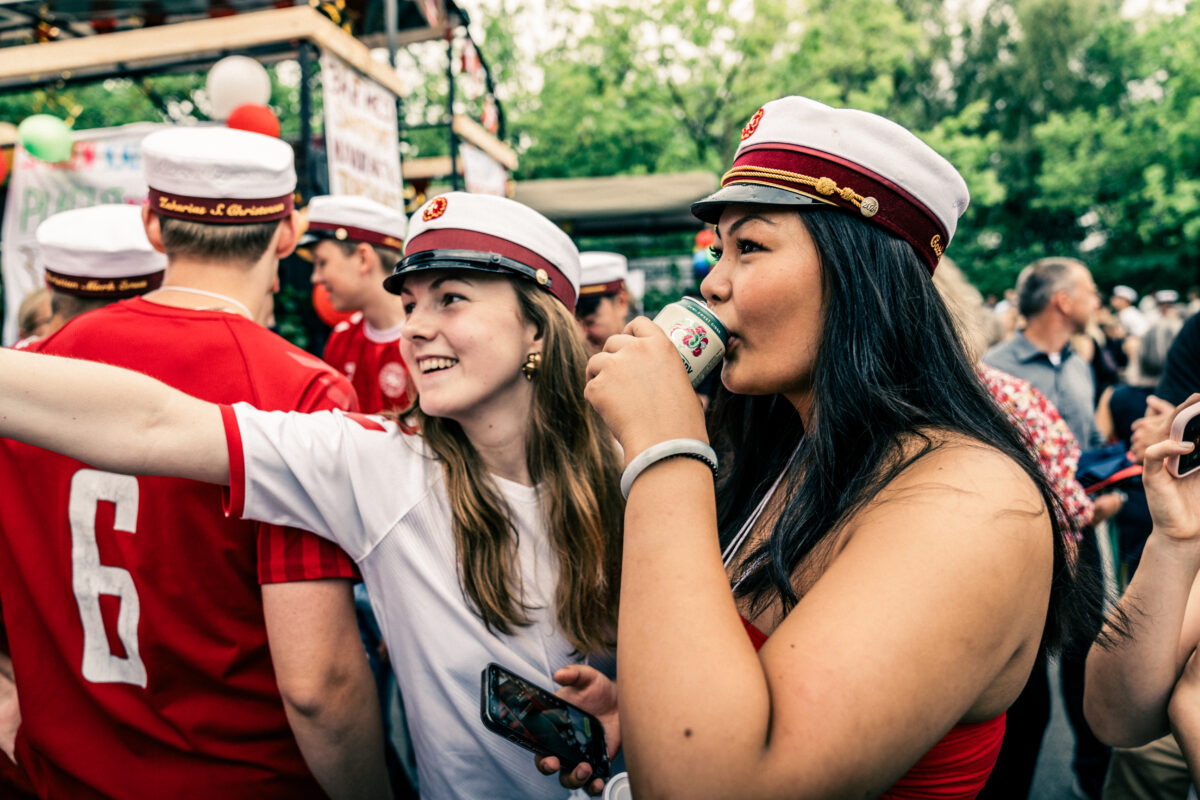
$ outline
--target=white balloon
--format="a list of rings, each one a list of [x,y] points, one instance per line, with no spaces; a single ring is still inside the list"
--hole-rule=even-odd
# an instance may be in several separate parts
[[[268,72],[259,62],[249,57],[234,55],[222,59],[215,63],[208,73],[206,87],[214,119],[226,119],[233,110],[244,104],[266,105],[270,97],[271,86]]]

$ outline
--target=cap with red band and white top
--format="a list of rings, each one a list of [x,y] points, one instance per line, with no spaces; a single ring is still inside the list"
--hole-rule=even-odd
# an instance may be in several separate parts
[[[579,253],[571,238],[549,219],[521,203],[498,196],[453,192],[429,199],[410,219],[404,257],[384,283],[388,291],[399,294],[405,275],[416,271],[436,269],[463,269],[512,274],[533,281],[573,310],[579,293],[580,271]]]
[[[35,233],[47,285],[55,291],[82,297],[120,299],[143,294],[161,286],[167,259],[165,255],[152,247],[146,235],[139,205],[100,205],[61,212],[48,218],[39,225]]]
[[[349,195],[323,195],[312,198],[307,207],[307,229],[299,243],[306,244],[322,239],[332,239],[338,241],[365,242],[402,251],[407,223],[404,213],[365,197]]]
[[[580,253],[581,271],[581,280],[580,297],[593,295],[612,295],[626,288],[629,271],[626,257],[617,253],[601,251],[587,251]]]
[[[955,232],[957,221],[969,203],[968,188],[956,168],[907,129],[880,116],[862,110],[834,108],[804,97],[792,96],[769,102],[756,112],[742,131],[742,141],[719,191],[692,205],[692,213],[704,221],[716,224],[726,204],[750,204],[799,206],[825,204],[844,209],[908,242],[932,272]]]
[[[197,126],[164,130],[150,134],[142,141],[141,152],[144,172],[149,189],[149,208],[160,215],[198,222],[221,224],[244,224],[274,221],[288,216],[294,209],[293,193],[296,186],[293,151],[290,146],[276,138],[236,129]]]

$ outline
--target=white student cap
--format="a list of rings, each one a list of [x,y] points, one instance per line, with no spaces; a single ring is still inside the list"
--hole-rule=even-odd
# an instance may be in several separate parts
[[[152,247],[145,234],[140,205],[101,205],[62,212],[49,217],[37,227],[36,236],[47,285],[55,291],[84,297],[125,298],[146,293],[161,285],[167,257]]]
[[[579,252],[569,236],[543,215],[513,200],[491,195],[452,192],[432,198],[413,214],[409,223],[404,257],[383,284],[390,292],[399,293],[405,275],[414,271],[440,269],[464,269],[517,275],[533,281],[563,302],[572,311],[578,297],[580,274]]]
[[[907,129],[878,115],[858,110],[834,108],[804,97],[793,96],[771,101],[757,111],[744,128],[732,168],[724,176],[721,190],[692,205],[693,214],[704,221],[716,224],[725,205],[734,204],[805,206],[820,203],[842,208],[908,242],[933,271],[955,232],[957,220],[969,205],[967,185],[954,167]]]
[[[1178,302],[1179,298],[1179,295],[1177,291],[1170,289],[1163,290],[1159,290],[1154,293],[1154,298],[1157,303],[1162,304],[1172,304]]]
[[[618,253],[598,251],[588,251],[580,253],[581,273],[580,297],[611,295],[626,287],[626,281],[628,277],[628,263],[626,258]]]
[[[149,191],[149,208],[160,215],[198,222],[240,224],[266,222],[284,218],[292,212],[296,180],[293,151],[289,145],[276,138],[246,131],[219,127],[179,127],[152,133],[143,140],[141,147],[142,162]]]
[[[1138,294],[1133,288],[1126,285],[1118,285],[1113,288],[1112,295],[1114,296],[1123,298],[1132,304],[1138,300]]]
[[[368,198],[349,195],[323,195],[312,198],[307,207],[308,228],[300,244],[305,244],[322,239],[331,239],[339,241],[364,242],[402,251],[407,221],[403,213]]]

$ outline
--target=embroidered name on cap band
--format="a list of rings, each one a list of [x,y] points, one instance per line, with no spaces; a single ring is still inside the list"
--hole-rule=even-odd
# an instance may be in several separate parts
[[[293,195],[289,193],[280,197],[247,199],[215,199],[194,197],[165,193],[150,187],[148,196],[150,209],[159,214],[185,220],[212,223],[228,223],[241,224],[279,220],[291,214],[294,207]]]
[[[137,296],[158,288],[162,283],[164,273],[160,271],[142,275],[113,278],[86,278],[58,273],[48,267],[45,270],[45,280],[53,288],[76,296],[119,299]]]

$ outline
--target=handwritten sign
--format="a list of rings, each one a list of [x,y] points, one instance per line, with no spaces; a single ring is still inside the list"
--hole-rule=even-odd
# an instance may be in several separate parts
[[[404,209],[396,102],[392,94],[377,83],[357,72],[333,53],[323,52],[320,59],[322,75],[325,131],[330,193],[363,196],[396,209]]]
[[[140,160],[140,142],[150,132],[167,126],[150,123],[136,123],[122,127],[78,131],[71,159],[58,165],[37,160],[17,145],[14,154],[13,172],[9,182],[0,253],[3,270],[5,307],[2,343],[7,345],[16,340],[18,308],[26,294],[44,285],[44,268],[38,256],[36,229],[47,217],[63,211],[103,204],[143,204],[148,194]]]

